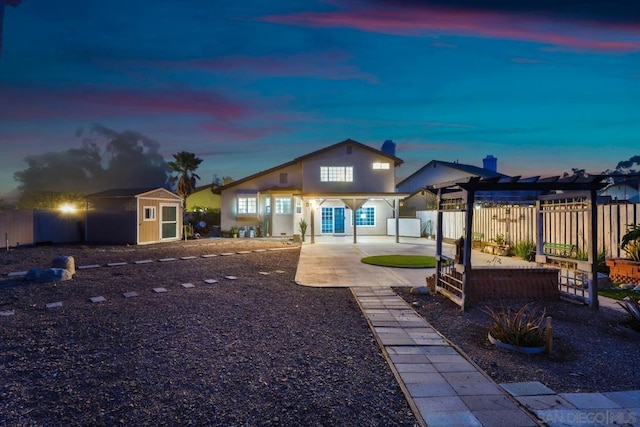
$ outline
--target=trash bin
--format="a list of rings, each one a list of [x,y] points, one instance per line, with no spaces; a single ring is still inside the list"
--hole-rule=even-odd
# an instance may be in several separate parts
[[[212,229],[212,237],[220,237],[220,226],[213,226]]]

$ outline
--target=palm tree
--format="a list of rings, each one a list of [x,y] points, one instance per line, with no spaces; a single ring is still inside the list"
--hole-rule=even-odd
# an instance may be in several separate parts
[[[168,162],[168,166],[172,171],[176,172],[180,175],[172,178],[173,182],[177,181],[176,193],[184,199],[195,190],[196,179],[201,179],[195,172],[199,165],[203,160],[199,158],[193,153],[182,151],[176,154],[173,154],[175,161]]]

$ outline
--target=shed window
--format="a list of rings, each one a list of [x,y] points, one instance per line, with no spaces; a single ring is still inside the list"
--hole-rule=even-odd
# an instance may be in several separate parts
[[[151,206],[147,206],[143,207],[143,220],[146,221],[155,221],[156,219],[156,208]]]

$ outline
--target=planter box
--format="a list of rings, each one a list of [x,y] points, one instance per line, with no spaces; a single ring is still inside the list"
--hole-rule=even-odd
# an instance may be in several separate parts
[[[468,296],[471,302],[475,302],[488,299],[507,299],[511,298],[526,299],[559,299],[560,295],[558,284],[558,270],[550,268],[522,268],[480,267],[473,268],[470,272]]]
[[[612,258],[605,261],[610,270],[609,276],[612,282],[627,283],[632,283],[640,286],[640,262],[639,262],[624,258]]]

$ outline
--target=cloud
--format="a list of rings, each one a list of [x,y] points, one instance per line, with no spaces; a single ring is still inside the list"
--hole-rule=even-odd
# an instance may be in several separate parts
[[[531,7],[511,6],[500,8],[479,7],[480,2],[468,1],[455,1],[451,4],[441,1],[406,1],[399,3],[387,1],[379,1],[372,6],[368,3],[356,1],[348,3],[345,9],[323,12],[303,12],[259,17],[263,21],[288,25],[315,28],[349,28],[363,31],[403,36],[418,36],[431,37],[444,34],[451,35],[524,41],[572,49],[611,52],[640,51],[640,25],[634,20],[622,20],[619,14],[611,14],[609,20],[570,19],[573,15],[558,8],[536,8],[533,1],[524,2]],[[586,15],[595,19],[596,13]],[[630,5],[631,11],[638,8]],[[575,13],[579,17],[585,14]]]

